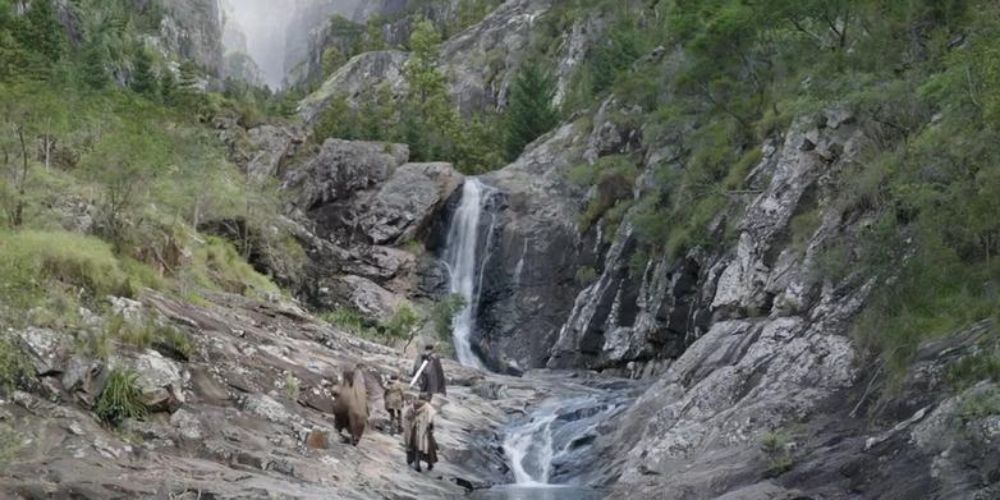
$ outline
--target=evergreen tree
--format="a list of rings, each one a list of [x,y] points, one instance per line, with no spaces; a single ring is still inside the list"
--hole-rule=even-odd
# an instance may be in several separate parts
[[[521,154],[526,145],[554,127],[558,121],[558,116],[552,105],[554,94],[554,85],[551,78],[536,64],[528,62],[522,67],[511,88],[507,112],[505,144],[505,152],[508,160],[513,161]]]
[[[164,104],[171,105],[177,104],[178,94],[177,83],[172,70],[165,69],[159,83],[159,88],[161,99]]]
[[[366,31],[364,35],[364,47],[363,51],[374,51],[385,50],[387,46],[382,33],[382,24],[377,20],[372,20],[367,24]]]
[[[200,75],[200,71],[197,65],[190,60],[186,60],[180,65],[179,72],[179,80],[177,90],[177,103],[190,109],[201,112],[206,100],[201,88]]]
[[[27,64],[27,53],[16,37],[17,23],[10,0],[0,0],[0,80],[8,80],[22,72]]]
[[[429,20],[423,19],[416,24],[410,40],[411,53],[406,68],[406,76],[410,91],[408,100],[404,107],[403,134],[411,148],[414,158],[419,161],[446,160],[454,160],[456,139],[461,131],[460,119],[447,94],[445,76],[435,67],[441,35]]]
[[[441,36],[431,21],[422,18],[416,24],[410,39],[410,56],[406,68],[406,75],[411,91],[411,95],[422,104],[443,92],[445,88],[445,79],[435,65],[441,40]]]
[[[153,70],[153,61],[148,51],[144,48],[140,48],[136,55],[134,63],[134,72],[132,77],[131,88],[138,93],[149,96],[153,96],[157,94],[157,80]]]
[[[106,88],[110,79],[108,68],[109,55],[105,46],[97,40],[91,40],[87,45],[84,50],[82,59],[81,76],[82,81],[89,87],[96,90],[100,90]]]
[[[29,9],[25,15],[20,35],[20,41],[23,46],[29,47],[40,55],[49,64],[60,61],[63,51],[63,29],[56,16],[51,0],[33,0]]]

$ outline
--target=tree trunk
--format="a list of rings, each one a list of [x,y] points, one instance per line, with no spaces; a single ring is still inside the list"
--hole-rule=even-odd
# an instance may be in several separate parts
[[[23,222],[23,214],[25,202],[26,188],[29,166],[28,154],[23,127],[18,127],[17,132],[21,148],[22,158],[22,168],[20,177],[18,181],[18,198],[14,210],[12,224],[15,228],[21,226]]]

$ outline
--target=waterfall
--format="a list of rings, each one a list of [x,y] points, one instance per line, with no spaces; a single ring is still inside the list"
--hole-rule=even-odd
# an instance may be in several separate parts
[[[503,444],[515,481],[516,494],[506,494],[505,499],[591,498],[595,492],[578,483],[582,478],[575,476],[575,472],[585,469],[587,464],[594,460],[591,446],[600,434],[599,428],[624,410],[630,399],[629,391],[619,388],[606,393],[565,394],[542,402],[523,419],[508,428]]]
[[[450,272],[450,292],[461,296],[466,304],[453,321],[453,335],[456,352],[459,362],[466,366],[484,368],[483,362],[472,352],[471,340],[475,327],[479,296],[482,286],[482,276],[491,243],[495,219],[491,213],[486,214],[490,218],[486,234],[487,240],[483,246],[483,255],[478,259],[481,220],[485,212],[484,207],[493,190],[475,178],[468,178],[464,184],[459,205],[454,214],[447,236],[445,254],[445,262]]]

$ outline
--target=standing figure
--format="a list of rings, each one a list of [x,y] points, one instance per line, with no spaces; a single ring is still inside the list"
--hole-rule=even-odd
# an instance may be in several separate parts
[[[434,351],[434,344],[426,344],[425,351],[416,358],[411,376],[415,376],[420,371],[420,377],[418,381],[420,390],[422,393],[446,395],[446,381],[440,359]]]
[[[343,381],[333,390],[335,397],[333,408],[335,428],[339,435],[344,428],[349,431],[351,444],[357,446],[365,430],[368,418],[367,393],[365,380],[362,370],[345,370],[343,374]]]
[[[417,401],[407,409],[406,422],[404,433],[404,442],[407,453],[407,464],[414,467],[417,472],[421,472],[421,461],[426,462],[428,470],[432,470],[434,465],[438,461],[437,454],[437,445],[433,435],[434,425],[434,419],[436,411],[431,404],[432,395],[428,393],[422,393]]]
[[[397,374],[391,374],[389,383],[384,390],[384,405],[390,417],[390,431],[393,435],[398,432],[402,432],[402,420],[403,402],[405,387],[402,382],[400,382]]]

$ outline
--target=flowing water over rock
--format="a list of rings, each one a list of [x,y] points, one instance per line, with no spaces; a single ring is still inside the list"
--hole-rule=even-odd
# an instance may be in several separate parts
[[[588,487],[596,460],[593,445],[602,431],[607,432],[613,419],[621,413],[635,396],[632,383],[605,378],[577,378],[569,372],[534,372],[528,375],[540,384],[557,386],[558,390],[550,391],[546,398],[536,401],[522,418],[512,423],[506,430],[502,444],[512,474],[514,483],[476,492],[472,498],[538,500],[562,498],[602,498],[605,493]],[[489,259],[497,216],[490,207],[491,197],[499,192],[475,178],[468,178],[464,184],[458,206],[454,210],[448,230],[443,259],[449,270],[449,292],[462,296],[466,305],[454,321],[453,336],[458,360],[465,366],[484,369],[484,364],[473,350],[483,276],[487,274],[484,268]],[[516,267],[524,267],[524,254]]]
[[[540,402],[526,416],[507,427],[503,446],[515,483],[475,493],[475,499],[539,500],[569,498],[580,499],[603,498],[607,492],[591,487],[598,452],[593,445],[600,435],[612,427],[615,420],[627,407],[636,395],[635,387],[628,382],[605,379],[591,388],[574,384],[563,387],[553,396]],[[554,372],[548,376],[563,377],[568,375]]]
[[[456,211],[448,232],[445,255],[445,261],[450,273],[450,292],[461,296],[465,301],[464,309],[454,318],[453,334],[457,358],[463,365],[478,368],[484,368],[483,364],[472,350],[471,340],[475,327],[479,293],[482,288],[482,263],[486,263],[487,258],[477,258],[480,251],[488,252],[491,245],[492,227],[495,219],[493,215],[484,210],[484,205],[493,190],[477,179],[469,178],[464,184],[460,203]],[[485,244],[480,246],[481,223],[484,216],[489,217]]]

